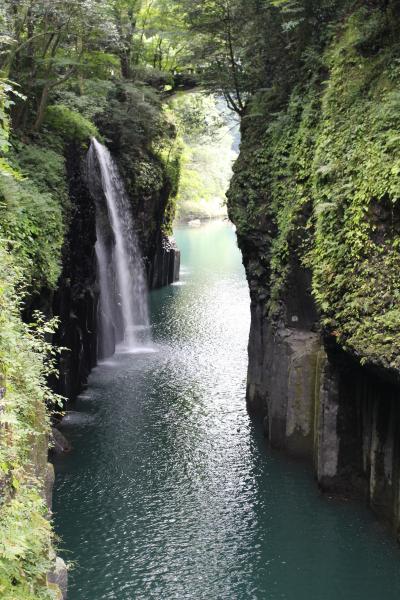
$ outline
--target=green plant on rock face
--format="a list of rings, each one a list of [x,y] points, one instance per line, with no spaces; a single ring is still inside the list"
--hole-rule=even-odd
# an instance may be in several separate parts
[[[22,174],[24,179],[29,178],[35,185],[40,193],[51,193],[65,210],[68,206],[67,176],[64,156],[58,152],[40,145],[31,143],[23,143],[16,139],[12,139],[12,148],[13,152],[10,151],[9,160],[15,162],[17,168]]]
[[[34,292],[44,285],[54,287],[58,277],[63,230],[61,199],[55,194],[65,195],[64,164],[62,157],[41,149],[19,145],[24,172],[33,172],[36,183],[26,180],[19,168],[8,141],[7,114],[0,121],[0,139],[8,142],[1,148],[4,157],[0,161],[0,439],[0,597],[5,600],[54,600],[59,597],[58,588],[47,585],[47,575],[52,568],[53,538],[52,528],[44,498],[44,483],[47,466],[49,423],[46,405],[53,405],[61,400],[47,387],[48,376],[55,373],[55,351],[47,341],[54,332],[56,321],[48,323],[38,313],[33,324],[27,325],[21,319],[22,299],[28,287]]]
[[[265,103],[270,110],[266,111],[262,104],[262,94],[256,98],[256,111],[259,116],[249,125],[245,135],[251,147],[241,151],[247,158],[244,168],[240,157],[229,195],[231,215],[238,226],[238,235],[255,241],[255,251],[260,257],[260,268],[251,268],[251,279],[265,300],[265,311],[274,322],[283,318],[284,296],[293,261],[301,263],[312,242],[312,226],[310,219],[312,212],[312,168],[320,110],[319,83],[313,79],[295,87],[286,109],[277,110],[273,96],[265,93]],[[239,213],[237,197],[242,199]],[[260,136],[261,120],[264,124],[263,132]]]
[[[46,586],[46,577],[51,567],[50,553],[52,540],[51,524],[47,518],[47,511],[43,498],[43,481],[46,464],[46,454],[49,424],[45,406],[47,402],[57,402],[57,398],[53,396],[47,386],[47,375],[53,371],[52,350],[45,338],[54,328],[54,324],[47,324],[40,318],[36,325],[30,326],[23,323],[20,316],[20,299],[16,289],[25,286],[20,271],[2,245],[0,243],[0,260],[2,267],[0,282],[0,368],[2,392],[0,423],[0,481],[2,492],[0,507],[0,596],[6,600],[49,600],[57,597]]]
[[[315,296],[324,313],[324,324],[335,335],[339,342],[366,362],[372,362],[398,369],[400,365],[397,341],[392,339],[400,289],[398,274],[400,265],[398,249],[400,238],[398,201],[400,194],[398,175],[400,171],[400,147],[397,142],[400,123],[400,115],[397,88],[400,82],[400,75],[393,70],[392,65],[399,57],[399,47],[386,42],[381,30],[386,26],[379,11],[368,13],[363,8],[349,18],[337,42],[327,51],[327,60],[331,75],[324,94],[322,116],[315,159],[313,192],[316,210],[316,242],[313,258]],[[380,51],[366,57],[361,49],[371,36],[381,44]],[[328,210],[321,210],[323,206],[329,206]]]
[[[300,86],[293,91],[285,115],[269,127],[264,141],[264,145],[271,171],[271,176],[268,183],[272,209],[274,213],[277,227],[277,234],[272,241],[271,248],[270,316],[275,319],[280,303],[280,299],[284,293],[291,268],[291,261],[302,263],[305,254],[312,244],[312,226],[310,219],[312,212],[312,182],[311,177],[320,108],[319,87],[316,81],[311,81],[305,86]]]
[[[58,200],[52,194],[40,192],[32,182],[22,179],[20,175],[0,169],[0,234],[2,239],[7,241],[14,254],[19,265],[24,269],[32,291],[38,291],[43,285],[54,289],[60,273],[61,251],[64,235],[63,212]]]
[[[55,287],[60,273],[61,257],[61,249],[64,238],[65,222],[68,212],[68,208],[64,158],[51,150],[25,144],[14,139],[13,147],[7,147],[8,157],[0,162],[0,238],[12,249],[16,263],[23,268],[31,292],[37,292],[44,286],[51,289]],[[29,175],[31,180],[26,179],[24,175]]]
[[[399,370],[400,290],[400,214],[399,210],[400,186],[400,97],[398,91],[400,80],[400,48],[386,32],[387,20],[381,10],[362,7],[341,23],[321,60],[326,82],[302,72],[302,81],[293,88],[289,100],[284,106],[272,89],[258,94],[249,108],[249,118],[244,120],[244,135],[242,150],[230,191],[230,212],[238,228],[239,240],[245,245],[249,257],[248,272],[252,289],[266,304],[266,310],[273,319],[279,319],[293,259],[300,260],[313,273],[313,290],[325,331],[362,361]]]
[[[63,105],[59,104],[48,107],[46,112],[44,124],[59,135],[67,142],[78,142],[85,145],[88,145],[91,137],[100,137],[98,130],[94,124],[80,114]]]

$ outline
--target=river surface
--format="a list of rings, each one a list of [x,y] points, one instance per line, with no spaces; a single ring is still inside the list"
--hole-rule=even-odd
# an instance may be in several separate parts
[[[230,224],[212,223],[197,229],[180,229],[175,232],[183,263],[181,284],[151,293],[151,304],[154,352],[118,355],[93,371],[88,390],[79,398],[76,409],[65,429],[75,451],[57,464],[54,505],[56,530],[61,538],[62,556],[75,565],[70,575],[69,600],[278,600],[398,600],[400,596],[400,550],[364,507],[321,498],[308,468],[267,451],[259,425],[253,423],[246,412],[245,387],[249,322],[249,296],[234,232]]]

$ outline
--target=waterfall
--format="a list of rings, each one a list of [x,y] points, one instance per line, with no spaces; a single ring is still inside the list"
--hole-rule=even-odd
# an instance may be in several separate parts
[[[93,138],[87,158],[88,178],[90,191],[96,202],[96,230],[97,234],[96,253],[98,268],[98,282],[100,290],[99,317],[99,337],[98,352],[99,358],[104,358],[114,353],[116,345],[122,350],[132,351],[149,342],[148,292],[143,261],[133,223],[130,203],[124,185],[112,156],[106,147]]]

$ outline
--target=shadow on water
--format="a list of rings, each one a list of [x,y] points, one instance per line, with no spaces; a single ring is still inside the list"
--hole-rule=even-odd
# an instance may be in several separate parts
[[[65,557],[77,564],[71,575],[70,596],[71,600],[146,600],[151,598],[163,600],[355,600],[398,599],[400,592],[400,550],[379,528],[368,511],[349,503],[331,502],[319,495],[309,468],[266,450],[261,427],[249,418],[244,399],[249,321],[249,295],[233,230],[227,223],[212,223],[197,230],[181,229],[175,233],[183,256],[182,284],[151,293],[152,326],[155,354],[119,354],[100,365],[91,376],[89,388],[79,399],[75,410],[83,416],[67,428],[74,451],[58,464],[54,505],[56,530],[62,538]]]

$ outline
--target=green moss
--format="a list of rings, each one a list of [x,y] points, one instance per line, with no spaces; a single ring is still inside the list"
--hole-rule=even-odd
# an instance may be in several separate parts
[[[63,138],[67,142],[75,141],[85,145],[89,144],[91,137],[96,137],[100,139],[100,135],[95,125],[90,121],[80,114],[61,104],[49,106],[46,111],[45,120],[44,125],[51,129]]]
[[[400,368],[400,347],[393,335],[400,327],[399,313],[397,308],[400,295],[399,272],[400,216],[397,202],[400,196],[400,138],[398,133],[400,126],[400,67],[395,67],[400,57],[400,48],[388,39],[375,56],[363,56],[359,51],[360,45],[366,43],[370,35],[376,36],[383,24],[379,11],[368,13],[363,9],[352,15],[344,27],[338,42],[332,45],[326,55],[330,76],[323,99],[321,121],[313,171],[313,190],[316,219],[315,247],[311,259],[314,275],[314,294],[324,314],[323,324],[342,345],[353,352],[364,362],[374,362],[387,367]]]
[[[400,215],[398,201],[400,197],[400,46],[392,36],[386,33],[387,22],[381,10],[361,8],[341,23],[324,54],[322,75],[302,73],[301,81],[295,85],[285,106],[275,100],[271,91],[256,96],[244,125],[242,151],[230,191],[230,213],[238,228],[239,239],[246,252],[251,287],[258,300],[265,298],[265,310],[273,321],[284,319],[285,293],[293,264],[300,262],[312,271],[314,296],[319,309],[324,330],[364,363],[369,362],[388,368],[400,369],[400,312],[398,308],[400,296]]]

